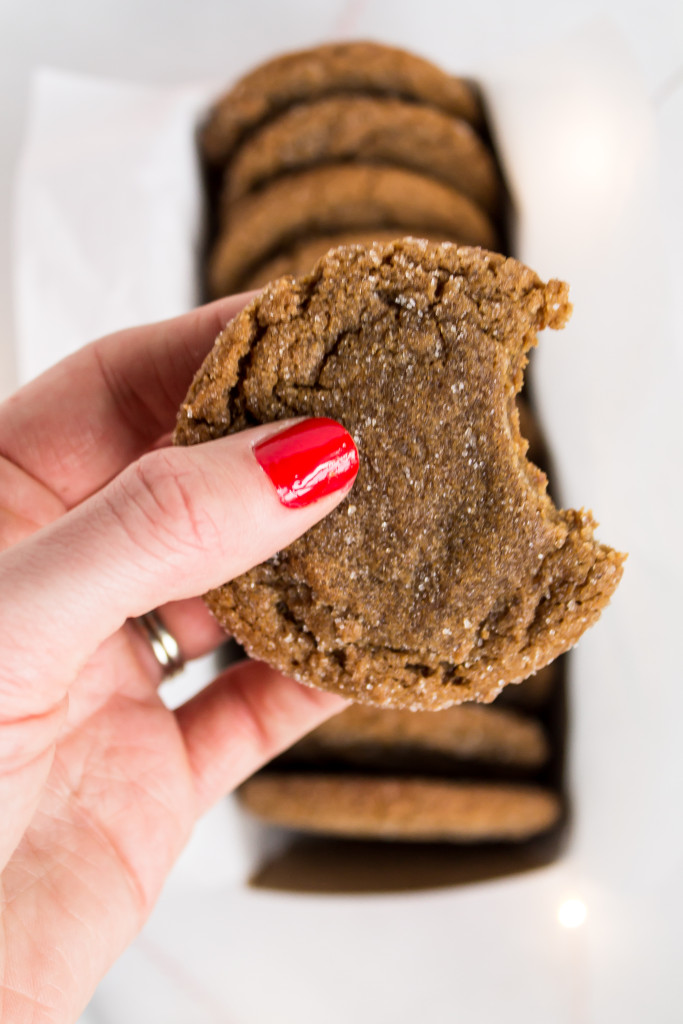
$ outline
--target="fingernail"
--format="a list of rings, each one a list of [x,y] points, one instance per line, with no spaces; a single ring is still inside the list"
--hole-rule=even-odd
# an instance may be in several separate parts
[[[326,418],[310,418],[296,424],[259,442],[253,449],[257,460],[274,485],[281,503],[290,508],[304,507],[335,491],[342,489],[354,479],[358,469],[358,453],[351,435],[336,421]]]

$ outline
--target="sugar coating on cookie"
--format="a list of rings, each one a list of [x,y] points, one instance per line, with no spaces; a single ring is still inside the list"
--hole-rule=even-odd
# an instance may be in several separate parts
[[[355,437],[361,466],[351,493],[338,508],[282,552],[205,597],[216,618],[253,654],[301,681],[377,706],[437,709],[468,700],[491,701],[506,683],[522,680],[573,645],[599,615],[621,578],[623,556],[593,539],[594,522],[589,512],[557,510],[546,494],[546,476],[527,460],[514,397],[522,385],[526,354],[542,327],[562,328],[570,313],[566,284],[552,280],[546,284],[516,260],[482,250],[408,239],[383,245],[345,247],[328,253],[308,276],[272,283],[225,328],[195,379],[179,414],[175,443],[194,444],[257,424],[294,416],[326,416],[340,420]]]

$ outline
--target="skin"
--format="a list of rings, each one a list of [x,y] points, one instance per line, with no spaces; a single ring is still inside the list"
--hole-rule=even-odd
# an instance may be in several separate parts
[[[168,437],[193,374],[225,323],[247,302],[245,296],[222,300],[178,319],[119,333],[91,344],[21,390],[0,408],[0,761],[0,1019],[19,1024],[55,1024],[75,1020],[105,972],[143,925],[171,868],[200,814],[281,750],[345,705],[338,697],[302,687],[259,662],[248,662],[229,670],[175,712],[165,708],[156,690],[163,676],[149,646],[129,619],[157,606],[187,660],[212,650],[224,637],[197,595],[246,570],[291,542],[333,508],[349,487],[302,509],[284,508],[253,455],[252,445],[284,425],[264,426],[194,448],[168,448]]]

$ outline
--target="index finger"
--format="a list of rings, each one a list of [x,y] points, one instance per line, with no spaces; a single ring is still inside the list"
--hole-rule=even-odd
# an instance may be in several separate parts
[[[177,410],[195,373],[223,327],[246,305],[253,293],[224,298],[179,317],[151,325],[127,329],[94,342],[59,363],[21,389],[0,407],[0,453],[46,486],[70,508],[100,488],[174,427]]]

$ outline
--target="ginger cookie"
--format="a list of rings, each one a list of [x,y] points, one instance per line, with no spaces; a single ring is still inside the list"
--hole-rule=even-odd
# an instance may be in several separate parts
[[[387,166],[334,165],[299,172],[277,179],[257,194],[245,197],[231,207],[227,227],[217,242],[208,267],[211,292],[217,297],[237,290],[253,268],[274,252],[302,236],[351,228],[368,230],[395,226],[395,235],[402,235],[401,226],[423,225],[423,232],[437,231],[460,243],[495,248],[499,239],[489,217],[467,197],[443,184],[411,171]]]
[[[467,196],[487,211],[495,212],[501,203],[502,186],[491,151],[467,122],[430,107],[389,98],[357,95],[335,96],[313,103],[296,105],[257,131],[240,147],[229,167],[226,178],[226,199],[232,203],[277,176],[318,164],[349,161],[402,166],[440,180]]]
[[[397,240],[401,237],[412,236],[419,238],[427,237],[431,241],[441,242],[449,240],[440,232],[425,233],[423,229],[418,228],[412,229],[381,228],[368,231],[352,230],[331,235],[315,235],[299,240],[276,256],[259,265],[243,283],[244,290],[261,289],[267,284],[285,275],[300,276],[310,272],[317,261],[330,250],[351,244],[369,245]]]
[[[225,329],[197,374],[179,414],[174,442],[192,445],[258,423],[302,415],[337,418],[353,434],[361,467],[350,495],[328,516],[277,556],[205,596],[214,615],[250,653],[305,683],[379,706],[435,710],[468,700],[492,701],[506,683],[522,680],[572,646],[597,619],[621,578],[623,556],[595,540],[590,512],[557,510],[546,493],[546,476],[526,459],[514,397],[522,385],[526,354],[542,327],[562,328],[570,313],[566,285],[554,280],[546,284],[518,261],[481,250],[408,239],[383,245],[332,250],[301,280],[285,278],[263,290]]]
[[[448,781],[424,778],[378,777],[360,775],[275,772],[264,771],[249,780],[238,790],[241,801],[252,813],[273,824],[305,831],[352,838],[421,841],[475,842],[525,840],[546,831],[559,821],[562,803],[555,794],[539,786],[521,784]]]
[[[228,160],[237,144],[257,126],[294,104],[340,94],[359,93],[390,96],[432,105],[474,124],[481,121],[481,110],[474,88],[461,79],[451,76],[426,60],[402,50],[370,42],[351,42],[330,44],[281,56],[260,66],[245,76],[216,103],[201,134],[201,146],[207,161],[216,165]]]
[[[538,721],[509,710],[473,704],[456,706],[437,712],[382,709],[354,703],[346,710],[328,720],[296,744],[286,755],[289,761],[324,761],[330,758],[351,763],[381,763],[400,754],[408,759],[433,754],[459,762],[474,762],[525,768],[537,768],[547,760],[549,752],[548,743],[543,729]]]

